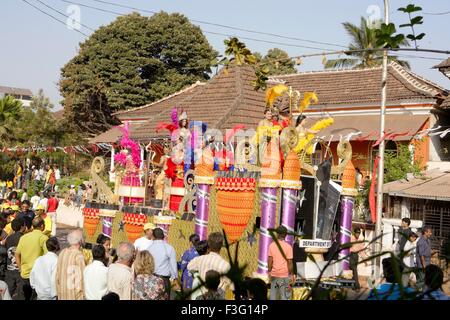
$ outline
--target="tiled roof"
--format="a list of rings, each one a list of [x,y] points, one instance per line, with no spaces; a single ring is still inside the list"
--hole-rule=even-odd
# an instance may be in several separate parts
[[[173,107],[177,105],[182,101],[188,98],[197,92],[199,88],[205,84],[199,81],[173,94],[151,103],[143,106],[113,113],[117,116],[117,118],[123,121],[125,120],[142,119],[149,119],[160,113],[162,111]]]
[[[19,88],[3,86],[0,86],[0,93],[6,94],[25,95],[29,96],[33,96],[31,90],[23,88]]]
[[[433,67],[434,68],[449,68],[450,66],[450,58],[448,58],[439,64]]]
[[[265,94],[261,91],[255,91],[251,83],[255,78],[253,68],[241,66],[231,66],[227,72],[223,70],[206,83],[190,87],[181,92],[149,105],[116,114],[120,119],[149,119],[137,126],[131,134],[131,138],[140,140],[168,136],[167,130],[156,134],[156,127],[159,122],[169,122],[171,109],[175,106],[179,107],[186,111],[191,120],[203,121],[207,123],[209,128],[222,129],[232,128],[235,124],[243,124],[250,128],[255,128],[257,124],[263,117],[263,112],[265,105]],[[350,108],[356,106],[376,106],[380,104],[381,67],[356,70],[329,70],[314,72],[306,72],[289,75],[272,76],[271,82],[283,82],[301,92],[314,91],[318,94],[319,103],[310,107],[311,111],[337,107]],[[395,63],[389,63],[388,73],[387,105],[397,105],[401,103],[420,103],[425,102],[434,103],[437,96],[441,97],[445,89],[407,70]]]
[[[318,104],[311,106],[308,110],[322,109],[326,106],[358,105],[377,104],[381,102],[381,95],[380,91],[381,81],[381,67],[352,70],[329,70],[313,72],[309,72],[273,77],[279,80],[283,80],[288,85],[301,92],[310,91],[316,92],[319,98]],[[388,67],[387,100],[387,104],[395,104],[401,102],[408,102],[433,98],[435,96],[441,93],[444,89],[433,83],[409,71],[397,64],[391,62]]]
[[[428,199],[450,201],[450,173],[448,172],[431,171],[426,173],[423,177],[414,178],[408,181],[404,179],[384,184],[383,188],[383,192],[395,196],[414,198]]]
[[[251,82],[255,78],[253,70],[248,67],[232,67],[226,72],[222,70],[218,75],[202,86],[191,96],[178,103],[177,106],[187,112],[189,118],[193,120],[206,122],[209,128],[220,129],[232,128],[235,124],[243,124],[249,127],[255,127],[261,117],[265,105],[264,100],[264,93],[254,91]],[[156,134],[156,127],[159,122],[170,122],[170,116],[171,108],[167,108],[154,118],[146,122],[138,128],[130,137],[140,140],[152,137],[157,137],[168,136],[168,131],[162,131]]]
[[[119,141],[122,136],[122,132],[116,125],[108,130],[94,137],[89,140],[89,143],[115,143]],[[141,125],[136,123],[130,122],[129,131],[131,137],[137,128]]]

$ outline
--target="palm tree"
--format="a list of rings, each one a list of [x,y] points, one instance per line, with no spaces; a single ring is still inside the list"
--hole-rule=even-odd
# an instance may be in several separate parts
[[[377,41],[375,23],[368,22],[366,18],[361,17],[360,25],[359,27],[349,22],[344,22],[343,25],[346,31],[351,38],[351,42],[349,45],[349,50],[378,49],[382,47],[376,44]],[[359,69],[369,67],[374,67],[382,64],[382,51],[375,51],[370,50],[362,52],[349,52],[345,54],[349,57],[330,60],[325,63],[325,68],[348,68]],[[398,60],[396,56],[388,56],[388,61],[394,61],[407,68],[409,68],[409,63],[406,61]],[[409,46],[409,42],[405,39],[400,45]]]
[[[10,131],[11,133],[11,123],[16,120],[20,118],[22,111],[22,101],[17,100],[10,96],[6,96],[0,99],[0,137],[3,139],[11,136]]]

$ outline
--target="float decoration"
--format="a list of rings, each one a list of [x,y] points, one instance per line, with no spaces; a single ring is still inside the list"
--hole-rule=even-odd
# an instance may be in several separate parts
[[[341,200],[341,209],[340,234],[340,238],[339,236],[341,246],[351,242],[352,228],[352,221],[354,202],[354,198],[357,194],[357,190],[355,188],[356,175],[356,171],[352,163],[353,162],[349,160],[344,170],[342,182],[342,192],[343,196]],[[350,249],[346,248],[339,252],[339,258],[343,260],[343,270],[350,270],[349,259]]]
[[[145,187],[141,186],[141,180],[139,174],[139,169],[141,162],[141,149],[138,143],[129,138],[129,125],[127,121],[123,128],[119,127],[123,134],[120,144],[122,150],[114,156],[114,160],[124,167],[124,175],[120,182],[118,189],[118,195],[123,197],[124,203],[131,204],[138,203],[142,203],[145,196]]]
[[[298,199],[298,190],[302,189],[302,184],[300,180],[301,174],[301,164],[297,154],[292,150],[288,155],[285,161],[283,171],[283,179],[280,186],[283,188],[283,200],[281,224],[287,228],[288,232],[294,232],[295,222],[296,207]],[[294,242],[294,237],[291,235],[286,235],[286,240],[291,246]]]
[[[84,207],[86,208],[83,208],[83,226],[89,236],[91,237],[94,235],[100,220],[99,213],[99,209],[89,208]]]
[[[142,236],[144,224],[148,222],[147,216],[143,214],[124,213],[123,218],[124,228],[127,235],[128,240],[132,243],[137,239]]]
[[[195,168],[195,174],[194,183],[197,184],[196,197],[196,206],[195,229],[195,233],[200,236],[200,240],[206,240],[208,227],[210,206],[210,191],[211,187],[214,183],[214,161],[211,150],[208,148],[204,148],[199,161]]]
[[[280,151],[275,139],[271,139],[269,144],[264,153],[264,162],[261,171],[260,189],[261,201],[261,213],[260,234],[259,243],[258,266],[257,273],[259,277],[266,277],[268,273],[268,250],[271,243],[272,239],[268,230],[275,228],[276,217],[277,197],[278,188],[281,182],[281,166]]]
[[[256,178],[244,178],[218,177],[216,183],[216,187],[217,191],[216,196],[216,205],[219,218],[229,242],[232,243],[236,242],[241,236],[246,228],[253,211],[256,185]]]
[[[102,217],[102,233],[110,238],[112,237],[112,234],[113,220],[117,213],[117,211],[115,210],[100,209],[99,213],[99,217]]]

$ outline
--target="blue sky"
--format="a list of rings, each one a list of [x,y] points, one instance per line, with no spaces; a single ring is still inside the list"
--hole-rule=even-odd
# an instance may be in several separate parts
[[[346,20],[358,24],[360,17],[376,14],[378,6],[383,17],[383,0],[308,0],[277,1],[259,0],[236,1],[196,0],[159,1],[141,0],[105,0],[107,1],[153,11],[179,12],[192,19],[282,35],[342,45],[348,45],[349,39],[340,24]],[[29,88],[35,93],[41,87],[58,109],[61,98],[57,85],[60,75],[60,68],[77,53],[78,45],[85,37],[32,8],[22,0],[0,0],[0,24],[2,47],[0,51],[0,85]],[[336,47],[243,32],[214,26],[196,23],[202,30],[258,39],[285,43],[293,45],[318,47],[322,50],[243,40],[251,50],[266,53],[269,48],[278,47],[288,52],[291,56],[324,51],[323,49],[340,49]],[[446,50],[450,50],[450,14],[444,15],[424,15],[424,24],[419,27],[419,32],[426,32],[426,37],[420,43],[420,47]],[[412,2],[423,7],[424,12],[437,13],[450,11],[450,0],[391,0],[391,20],[399,24],[405,23],[406,16],[395,9]],[[413,71],[449,89],[450,81],[432,67],[440,62],[438,60],[403,58],[410,61]],[[81,23],[96,29],[101,25],[106,25],[115,19],[116,15],[80,7]],[[303,59],[300,71],[322,70],[321,57]],[[132,11],[89,0],[72,0],[76,2],[126,14]],[[206,33],[208,40],[217,51],[223,53],[225,36]],[[70,4],[60,0],[39,0],[65,13]],[[65,22],[66,19],[44,6],[37,0],[26,0]],[[447,58],[443,54],[407,53],[409,55],[438,58]],[[89,35],[93,32],[83,27],[81,31]]]

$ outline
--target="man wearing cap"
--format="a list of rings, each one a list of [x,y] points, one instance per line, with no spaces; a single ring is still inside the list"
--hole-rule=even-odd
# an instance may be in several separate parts
[[[276,231],[278,235],[278,244],[274,241],[269,245],[268,260],[268,271],[269,273],[271,286],[270,291],[270,300],[290,300],[292,293],[292,286],[295,281],[295,275],[293,271],[293,247],[285,241],[287,230],[285,226],[279,226]]]
[[[146,223],[144,226],[144,236],[136,240],[134,243],[136,250],[140,251],[147,250],[153,242],[153,230],[157,227],[152,223]]]
[[[45,227],[43,233],[48,236],[50,237],[50,236],[52,232],[53,222],[51,218],[48,214],[45,214],[45,210],[43,206],[42,205],[38,205],[36,211],[36,215],[37,217],[41,217],[44,221]]]

